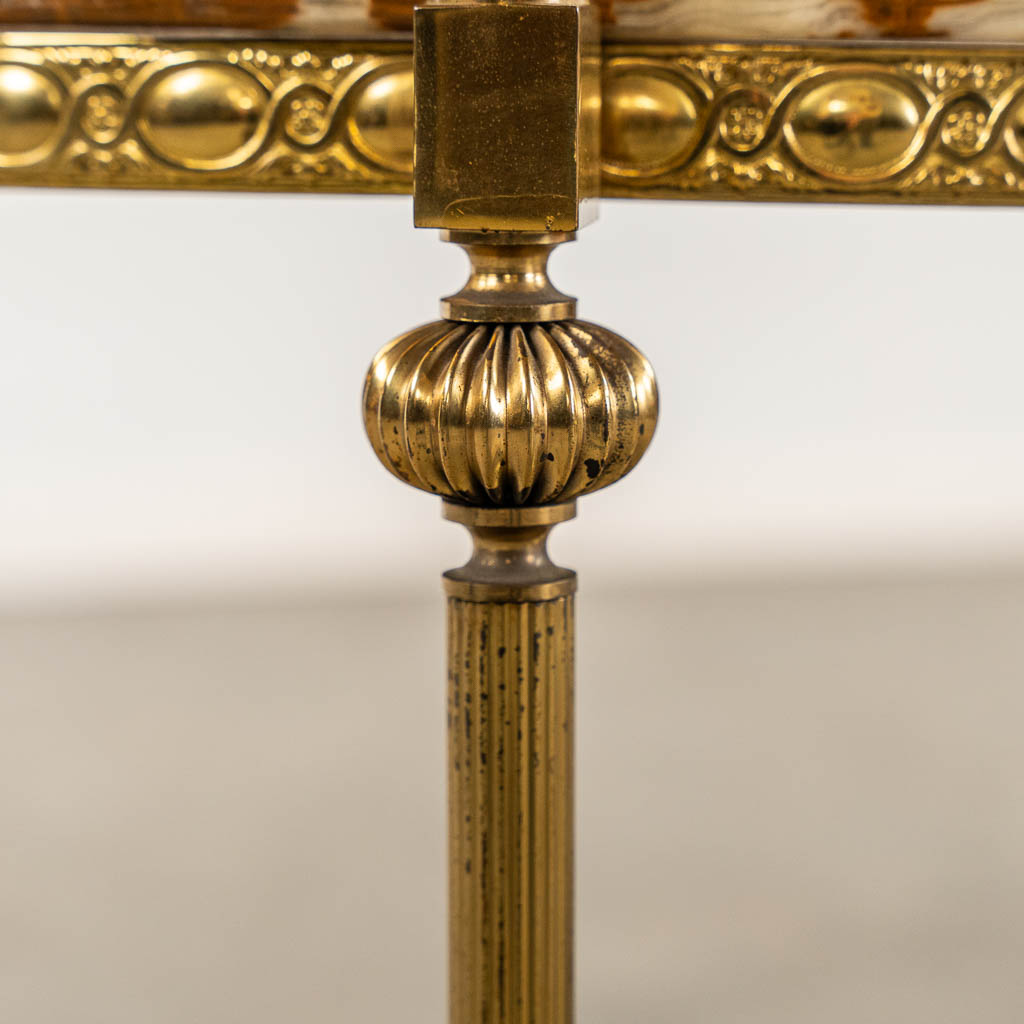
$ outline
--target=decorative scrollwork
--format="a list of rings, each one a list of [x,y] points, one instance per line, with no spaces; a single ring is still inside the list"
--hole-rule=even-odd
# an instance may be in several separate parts
[[[709,46],[616,44],[604,46],[603,194],[622,197],[811,199],[970,203],[1024,203],[1024,46],[1010,49],[758,44]],[[412,62],[407,43],[253,43],[210,39],[201,44],[125,37],[49,35],[0,35],[0,184],[408,193],[412,186]]]
[[[155,43],[129,37],[92,43],[52,34],[48,45],[11,35],[0,38],[0,183],[189,188],[324,190],[352,192],[409,192],[412,170],[411,99],[411,55],[404,44],[245,44],[211,39],[203,44]]]
[[[605,47],[605,95],[613,94],[628,109],[645,109],[648,124],[660,117],[663,127],[657,140],[647,139],[646,166],[604,162],[603,194],[618,196],[859,200],[955,203],[1024,201],[1024,49],[1006,50],[820,46],[811,45],[720,47],[624,46]],[[669,124],[665,110],[698,97],[694,117]],[[625,115],[610,109],[604,123],[614,131]]]

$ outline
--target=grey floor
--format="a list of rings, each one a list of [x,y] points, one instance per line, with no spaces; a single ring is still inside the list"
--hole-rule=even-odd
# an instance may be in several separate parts
[[[579,712],[579,1020],[585,1024],[891,1024],[1020,1024],[1024,1015],[1024,574],[923,579],[738,582],[586,594],[581,604]],[[442,602],[342,598],[6,618],[0,626],[0,1020],[12,1024],[237,1024],[444,1021]]]

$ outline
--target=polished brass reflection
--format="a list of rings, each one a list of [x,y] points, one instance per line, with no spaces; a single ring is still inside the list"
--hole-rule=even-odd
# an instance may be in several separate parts
[[[571,233],[491,232],[486,233],[447,231],[441,237],[461,246],[469,257],[471,266],[470,276],[462,290],[441,300],[441,314],[446,320],[513,323],[519,321],[540,322],[573,318],[576,314],[576,300],[555,288],[548,275],[548,260],[555,246],[576,237]]]
[[[914,45],[604,44],[600,88],[597,56],[586,49],[582,23],[577,52],[572,18],[555,9],[566,54],[573,60],[563,79],[575,98],[550,99],[542,88],[557,78],[533,49],[533,93],[512,86],[523,62],[503,60],[477,67],[500,70],[507,85],[491,92],[496,111],[514,124],[532,125],[545,102],[542,134],[503,132],[487,147],[470,133],[449,138],[451,123],[435,134],[445,148],[422,142],[438,188],[418,198],[432,220],[449,228],[528,226],[549,234],[585,222],[596,176],[602,195],[630,198],[683,198],[1011,204],[1024,202],[1024,48]],[[148,188],[404,193],[413,191],[413,59],[403,42],[150,39],[133,34],[99,35],[0,33],[0,184]],[[476,94],[449,75],[434,79],[437,103],[446,90],[468,100]],[[598,117],[603,122],[600,160],[593,159]],[[476,221],[485,196],[495,217]]]
[[[246,158],[257,145],[259,124],[267,109],[269,98],[267,90],[252,75],[233,65],[194,62],[159,75],[140,93],[138,115],[138,131],[155,155],[187,169],[216,170]]]
[[[897,44],[848,47],[807,43],[787,45],[715,45],[699,47],[624,44],[604,47],[602,194],[621,197],[850,201],[956,204],[1018,203],[1024,200],[1024,153],[1016,134],[1024,82],[1024,47],[994,48]]]
[[[682,163],[694,152],[702,137],[701,109],[707,100],[688,87],[686,79],[669,71],[660,73],[645,62],[621,61],[605,75],[602,94],[602,162],[620,175],[641,177],[667,170]]]
[[[362,80],[355,88],[349,105],[350,113],[346,125],[348,134],[356,148],[369,163],[400,174],[411,176],[413,171],[413,136],[411,130],[406,130],[413,122],[414,91],[412,67],[383,66],[380,71]]]
[[[898,83],[878,77],[844,75],[798,93],[793,114],[783,127],[791,150],[805,165],[823,176],[854,181],[885,178],[899,170],[912,158],[914,140],[921,127],[924,111],[919,108],[912,93]]]
[[[264,190],[394,193],[410,192],[412,175],[412,60],[408,45],[400,42],[258,41],[213,37],[197,42],[181,39],[152,39],[135,35],[0,33],[0,184],[143,188]]]
[[[63,95],[55,82],[38,68],[27,65],[0,64],[0,167],[28,166],[43,158],[50,144],[56,139],[63,116]]]

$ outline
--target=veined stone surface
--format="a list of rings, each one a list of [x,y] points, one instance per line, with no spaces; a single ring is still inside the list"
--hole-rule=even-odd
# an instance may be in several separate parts
[[[604,19],[606,38],[660,40],[743,40],[924,38],[1003,43],[1024,41],[1024,8],[1019,0],[597,0]],[[350,34],[409,29],[414,0],[9,0],[0,6],[0,25],[161,25],[279,30],[331,34]]]
[[[753,40],[890,38],[947,38],[952,40],[1006,42],[1024,40],[1024,9],[1018,0],[615,0],[605,36],[650,39]]]

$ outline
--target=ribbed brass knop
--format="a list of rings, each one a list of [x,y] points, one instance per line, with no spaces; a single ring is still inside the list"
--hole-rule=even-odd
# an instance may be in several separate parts
[[[381,462],[395,475],[418,488],[473,505],[508,507],[564,502],[617,481],[636,465],[653,437],[659,403],[653,370],[645,357],[626,340],[603,327],[575,320],[547,323],[476,323],[437,321],[397,337],[378,354],[370,370],[364,393],[364,418],[370,440]]]

